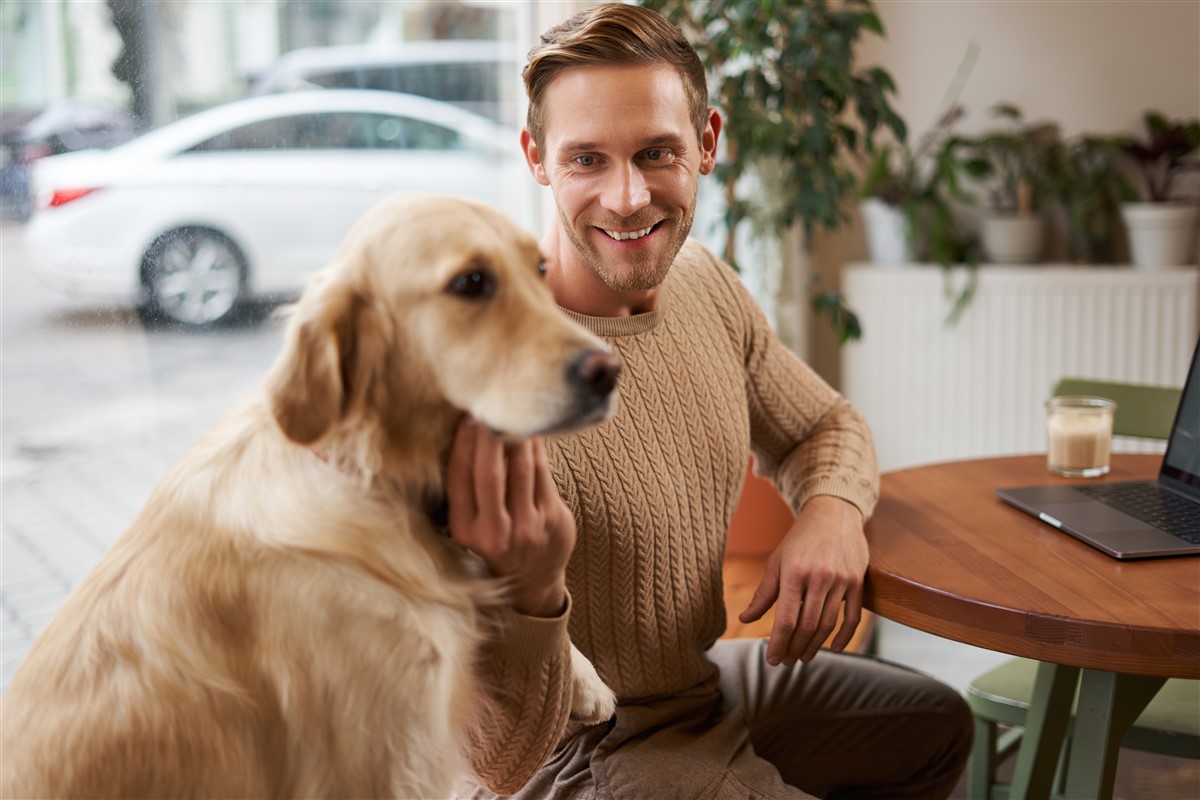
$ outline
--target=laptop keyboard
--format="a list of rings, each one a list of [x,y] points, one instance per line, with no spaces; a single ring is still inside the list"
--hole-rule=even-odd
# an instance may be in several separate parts
[[[1200,504],[1177,495],[1153,483],[1134,482],[1084,485],[1071,487],[1078,491],[1162,530],[1175,535],[1192,544],[1200,544]]]

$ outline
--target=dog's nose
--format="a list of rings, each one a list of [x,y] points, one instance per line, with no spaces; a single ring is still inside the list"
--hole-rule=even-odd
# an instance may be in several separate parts
[[[601,351],[589,351],[574,360],[568,368],[570,381],[599,397],[607,396],[616,386],[619,373],[622,365],[620,359],[612,354]]]

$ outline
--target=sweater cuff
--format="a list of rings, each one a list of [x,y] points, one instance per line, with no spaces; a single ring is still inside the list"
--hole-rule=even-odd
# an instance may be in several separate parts
[[[493,651],[502,655],[503,660],[509,663],[544,663],[557,654],[563,639],[569,636],[567,629],[572,600],[568,590],[563,611],[556,617],[535,617],[519,613],[507,606],[499,611],[497,618],[502,634],[492,644]]]
[[[805,482],[799,488],[795,509],[799,511],[812,498],[818,496],[830,496],[839,498],[855,506],[861,512],[864,523],[869,519],[874,509],[877,497],[874,488],[864,482],[847,480],[839,477],[824,477]]]

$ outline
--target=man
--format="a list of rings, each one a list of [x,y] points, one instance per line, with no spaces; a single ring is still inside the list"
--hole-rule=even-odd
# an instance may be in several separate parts
[[[857,413],[778,341],[733,272],[687,236],[694,216],[698,178],[714,168],[722,118],[707,105],[704,71],[694,50],[663,17],[639,7],[610,3],[589,10],[544,34],[523,74],[531,105],[522,144],[533,178],[553,191],[559,218],[542,240],[548,285],[566,312],[609,342],[623,360],[620,409],[614,421],[576,436],[506,447],[470,421],[458,432],[447,480],[452,536],[512,583],[511,608],[503,610],[504,634],[489,646],[482,665],[492,700],[470,753],[484,796],[654,798],[676,797],[947,796],[970,750],[971,718],[958,694],[930,679],[863,657],[816,653],[845,610],[831,649],[841,651],[858,625],[868,553],[862,526],[876,499],[877,473],[869,433]],[[799,516],[770,560],[744,622],[776,606],[770,640],[723,640],[721,569],[725,540],[750,451]],[[620,708],[608,724],[587,727],[569,719],[568,646],[572,640],[619,696]]]

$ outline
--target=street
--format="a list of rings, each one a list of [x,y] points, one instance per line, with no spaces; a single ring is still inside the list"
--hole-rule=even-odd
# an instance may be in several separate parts
[[[132,521],[157,481],[188,447],[258,383],[279,350],[283,324],[266,314],[228,328],[200,333],[145,329],[133,309],[111,309],[68,297],[42,286],[31,272],[23,252],[21,224],[4,220],[0,225],[0,502],[2,517],[0,536],[0,687],[6,688],[33,640],[65,598]]]

